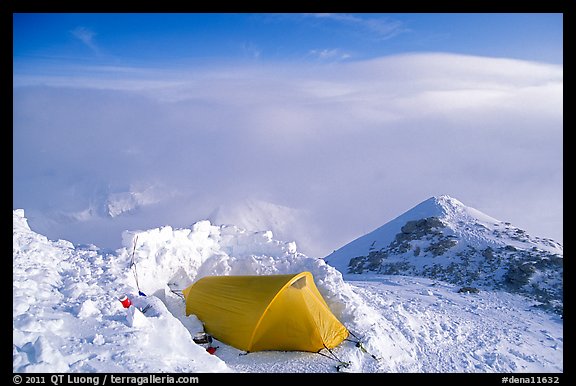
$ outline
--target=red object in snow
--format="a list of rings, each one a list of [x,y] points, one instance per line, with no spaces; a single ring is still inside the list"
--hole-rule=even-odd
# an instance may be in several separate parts
[[[119,299],[122,304],[124,308],[129,308],[132,303],[131,302],[129,298],[125,295]]]
[[[211,354],[213,355],[216,351],[216,348],[211,346],[207,348],[206,351]]]

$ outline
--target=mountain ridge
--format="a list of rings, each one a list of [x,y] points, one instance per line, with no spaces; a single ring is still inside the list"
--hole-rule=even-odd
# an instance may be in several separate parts
[[[442,195],[429,198],[391,221],[345,245],[324,258],[326,262],[336,268],[345,275],[369,273],[419,276],[445,281],[475,290],[479,288],[499,290],[522,294],[540,302],[542,307],[558,313],[563,313],[563,245],[551,239],[530,236],[523,230],[507,222],[502,222],[447,195]]]

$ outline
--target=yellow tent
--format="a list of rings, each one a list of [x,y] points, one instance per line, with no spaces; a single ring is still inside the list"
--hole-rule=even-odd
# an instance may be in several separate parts
[[[326,347],[330,349],[335,347],[348,337],[348,331],[332,313],[315,285],[311,272],[302,272],[297,274],[258,276],[209,276],[201,278],[183,291],[186,302],[186,315],[195,314],[204,324],[205,331],[221,341],[246,352],[269,350],[317,352]]]

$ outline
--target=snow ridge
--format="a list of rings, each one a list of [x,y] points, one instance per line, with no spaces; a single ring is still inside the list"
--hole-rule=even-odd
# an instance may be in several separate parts
[[[526,295],[541,302],[541,307],[563,313],[563,246],[552,240],[533,237],[509,223],[497,220],[473,208],[467,207],[455,198],[445,195],[430,198],[391,222],[341,248],[325,258],[328,263],[349,274],[358,274],[369,272],[389,275],[394,274],[428,277],[468,287],[503,290]]]

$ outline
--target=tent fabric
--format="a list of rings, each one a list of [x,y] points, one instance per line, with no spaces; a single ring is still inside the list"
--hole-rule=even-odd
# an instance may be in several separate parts
[[[317,288],[311,272],[302,272],[297,274],[257,276],[209,276],[201,278],[182,291],[186,300],[186,315],[194,314],[203,322],[205,330],[217,339],[238,349],[250,352],[269,350],[317,352],[326,347],[330,349],[335,347],[348,337],[348,330],[333,314]]]

